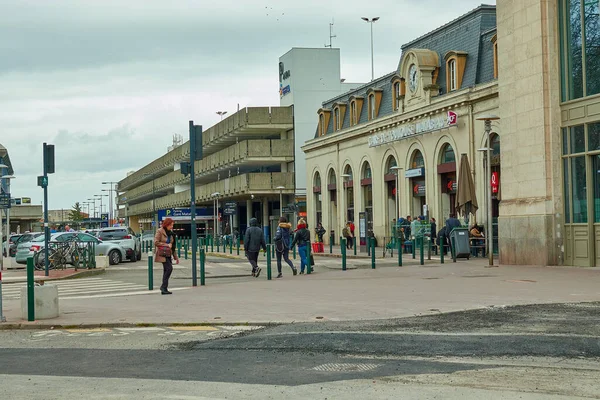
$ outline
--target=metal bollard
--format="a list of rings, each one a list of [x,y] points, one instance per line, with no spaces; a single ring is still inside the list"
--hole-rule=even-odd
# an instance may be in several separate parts
[[[346,247],[345,244],[346,240],[345,238],[341,240],[342,248],[342,271],[346,271],[347,269],[346,251]]]
[[[234,254],[233,253],[233,238],[231,237],[227,240],[229,240],[230,255]]]
[[[267,258],[267,279],[270,280],[272,279],[272,275],[271,258],[271,248],[274,247],[272,244],[268,244],[267,246],[267,250],[266,254]]]
[[[148,290],[153,290],[153,254],[152,252],[148,252]]]
[[[401,267],[402,267],[403,255],[402,252],[402,244],[400,238],[398,238],[397,241],[398,259],[398,266]]]
[[[33,257],[27,257],[27,293],[28,315],[28,321],[35,321],[35,309],[34,288],[35,284],[34,279],[34,268]]]
[[[444,236],[440,236],[440,244],[439,248],[441,264],[444,264],[445,243],[445,238]]]
[[[212,236],[211,235],[210,240],[211,253],[214,252],[214,237]]]
[[[411,242],[412,258],[415,259],[416,257],[416,237],[413,237]]]
[[[372,269],[375,269],[376,267],[376,263],[375,244],[375,237],[371,237],[370,239],[371,253],[371,259]]]
[[[329,245],[330,249],[330,254],[332,254],[333,250],[334,234],[333,233],[331,234],[330,235]]]
[[[293,259],[296,260],[296,246],[294,246],[293,249]]]
[[[184,244],[184,259],[188,260],[188,247],[187,240]]]
[[[311,243],[309,240],[307,243],[307,274],[311,274],[313,268],[311,264]]]
[[[237,256],[241,255],[240,254],[240,252],[241,240],[239,236],[238,235],[237,242]]]
[[[431,237],[428,236],[428,260],[431,260],[432,250],[432,242]]]
[[[200,251],[200,282],[201,286],[204,286],[205,284],[205,254],[206,256],[205,250],[201,248]]]
[[[420,265],[424,265],[424,237],[421,237],[420,240]]]
[[[221,245],[219,238],[217,238],[217,253],[220,252],[220,243]]]
[[[2,295],[2,272],[0,269],[0,322],[6,322],[6,319],[3,314]]]
[[[358,255],[357,254],[356,238],[355,236],[351,239],[353,242],[353,248],[354,256]]]

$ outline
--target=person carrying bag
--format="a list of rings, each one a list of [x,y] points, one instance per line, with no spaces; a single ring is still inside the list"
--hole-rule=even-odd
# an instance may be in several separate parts
[[[179,260],[175,251],[173,251],[176,247],[176,237],[173,230],[174,221],[170,218],[165,218],[160,229],[157,230],[154,239],[155,250],[154,251],[155,256],[154,260],[163,264],[163,277],[162,284],[160,288],[162,295],[169,295],[173,293],[168,290],[169,279],[173,270],[172,260],[174,259],[177,265],[179,264]]]

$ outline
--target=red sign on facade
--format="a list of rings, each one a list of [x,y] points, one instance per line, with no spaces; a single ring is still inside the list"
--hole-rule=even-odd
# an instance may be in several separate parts
[[[498,193],[499,187],[499,176],[498,172],[492,172],[491,181],[492,194],[493,193]]]

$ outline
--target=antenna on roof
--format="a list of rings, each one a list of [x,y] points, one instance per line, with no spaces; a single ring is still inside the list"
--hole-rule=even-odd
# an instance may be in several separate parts
[[[329,37],[329,45],[325,44],[325,47],[328,48],[332,48],[332,39],[337,37],[337,36],[333,34],[333,30],[334,20],[332,17],[332,21],[333,22],[329,23],[329,32],[330,30]]]

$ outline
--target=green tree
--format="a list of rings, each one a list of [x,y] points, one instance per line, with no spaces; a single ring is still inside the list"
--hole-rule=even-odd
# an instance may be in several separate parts
[[[72,209],[69,213],[69,220],[75,222],[84,220],[85,215],[86,214],[82,213],[81,207],[79,202],[76,202]]]

